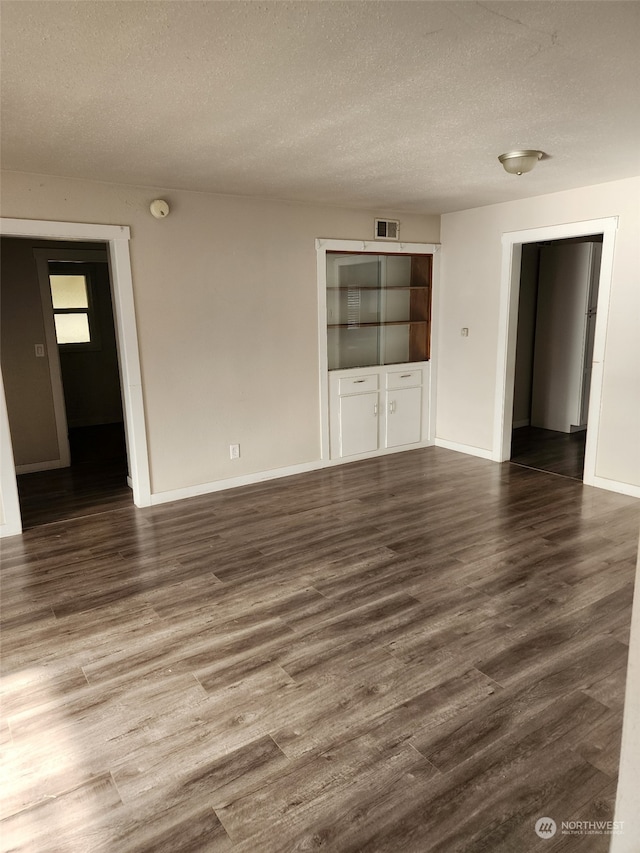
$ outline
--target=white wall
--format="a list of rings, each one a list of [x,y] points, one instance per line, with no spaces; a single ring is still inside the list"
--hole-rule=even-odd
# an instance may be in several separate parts
[[[637,853],[640,839],[640,743],[640,549],[636,573],[625,697],[624,716],[615,815],[615,820],[623,822],[623,832],[613,837],[609,853]]]
[[[604,366],[602,406],[596,454],[596,477],[640,487],[640,280],[640,177],[544,196],[444,215],[441,222],[442,250],[436,438],[492,453],[502,247],[502,233],[615,216],[620,217],[614,252],[614,264]],[[470,327],[469,337],[460,337],[461,327]]]
[[[316,255],[314,239],[318,237],[372,240],[375,215],[401,219],[403,240],[418,242],[439,242],[439,217],[397,214],[392,211],[362,211],[232,197],[105,184],[17,173],[2,173],[2,216],[131,226],[131,257],[149,445],[152,494],[317,461],[320,457],[320,428],[318,370]],[[149,202],[156,197],[167,198],[173,210],[167,219],[157,221],[148,213]],[[241,443],[241,459],[229,461],[230,443]]]

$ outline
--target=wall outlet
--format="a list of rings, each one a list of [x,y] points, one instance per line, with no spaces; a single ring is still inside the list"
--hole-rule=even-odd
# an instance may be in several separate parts
[[[236,459],[240,458],[240,444],[231,444],[229,447],[230,455],[230,459]]]
[[[44,344],[35,344],[35,356],[38,357],[44,357],[45,355],[45,349]]]
[[[469,333],[469,329],[468,327],[465,327],[461,328],[461,336],[466,337],[468,337]]]

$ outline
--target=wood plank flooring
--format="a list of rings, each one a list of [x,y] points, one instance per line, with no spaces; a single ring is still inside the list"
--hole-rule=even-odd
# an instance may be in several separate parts
[[[288,853],[318,849],[340,853],[455,853],[608,850],[609,836],[562,836],[542,840],[533,832],[536,818],[610,820],[616,788],[633,579],[640,518],[640,502],[516,465],[501,465],[430,447],[143,510],[126,505],[36,528],[2,543],[2,713],[0,731],[6,778],[0,825],[1,850],[33,853],[218,853]]]
[[[71,467],[19,475],[17,479],[21,510],[23,529],[33,528],[56,521],[85,516],[132,505],[132,494],[127,482],[128,469],[123,424],[117,423],[69,429]]]
[[[583,481],[586,432],[565,433],[534,427],[522,427],[513,430],[511,459],[512,463],[565,476]]]

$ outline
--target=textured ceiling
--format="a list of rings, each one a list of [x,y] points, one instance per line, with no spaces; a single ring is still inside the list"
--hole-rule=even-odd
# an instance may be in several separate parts
[[[257,2],[136,2],[25,2],[10,0],[1,3],[2,75],[2,166],[6,169],[161,187],[279,198],[375,209],[438,213],[618,179],[640,173],[640,3],[613,0],[545,2]],[[550,156],[522,178],[505,174],[496,155],[520,147],[540,148]]]

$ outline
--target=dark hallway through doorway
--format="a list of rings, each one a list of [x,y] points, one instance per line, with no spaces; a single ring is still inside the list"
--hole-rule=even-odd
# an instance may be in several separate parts
[[[527,426],[513,430],[511,462],[526,467],[553,473],[581,481],[583,477],[586,431],[567,433]]]
[[[131,491],[127,483],[127,461],[123,423],[115,423],[93,426],[69,428],[69,439],[71,454],[71,463],[69,467],[19,475],[17,479],[24,530],[58,521],[92,515],[131,505]]]

